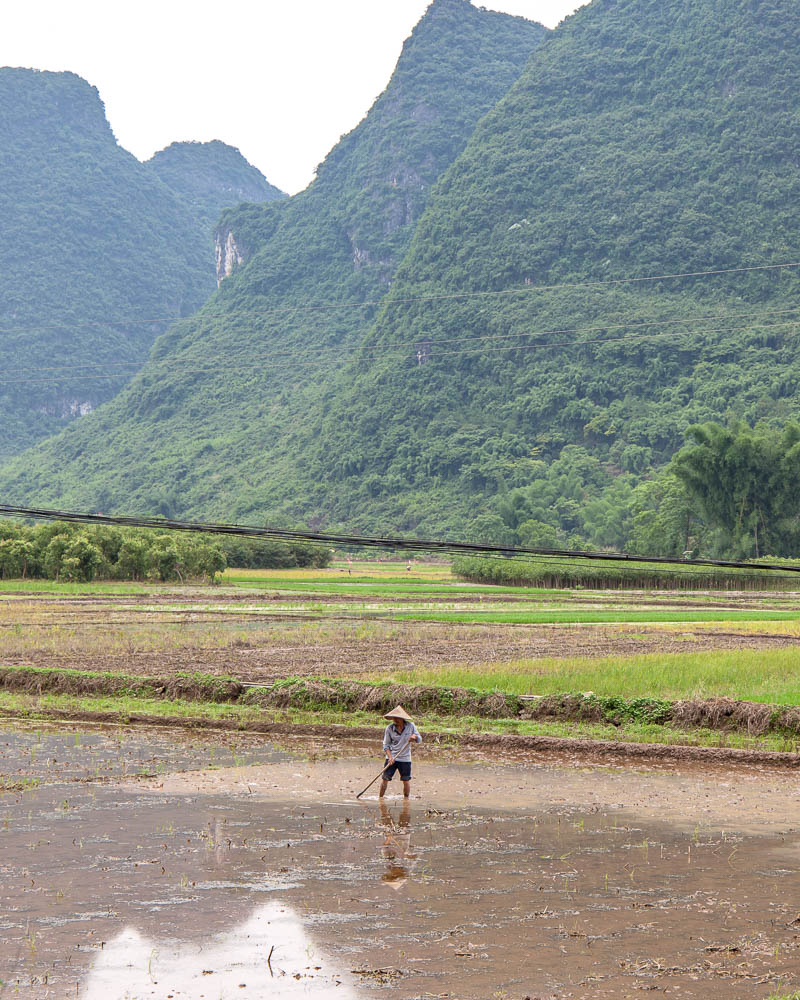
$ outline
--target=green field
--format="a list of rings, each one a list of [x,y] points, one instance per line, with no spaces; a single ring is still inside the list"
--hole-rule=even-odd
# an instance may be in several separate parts
[[[440,622],[500,624],[579,624],[602,623],[684,623],[755,621],[795,621],[800,619],[800,611],[741,611],[733,609],[728,611],[676,611],[642,610],[574,611],[554,609],[506,612],[488,610],[462,611],[414,611],[394,613],[393,617],[399,620],[408,620]]]
[[[390,680],[402,683],[471,688],[520,695],[542,695],[590,691],[599,696],[617,696],[630,699],[646,697],[673,700],[723,697],[780,705],[800,705],[800,646],[761,651],[745,650],[682,654],[647,654],[634,657],[552,658],[483,665],[478,670],[459,667],[390,672],[373,675],[373,680]]]
[[[150,585],[133,582],[122,582],[100,581],[85,583],[39,579],[2,579],[0,583],[0,594],[41,594],[90,595],[121,594],[140,595],[152,592],[160,585]]]
[[[45,669],[103,671],[134,676],[168,676],[197,671],[267,685],[289,678],[334,678],[537,697],[592,692],[599,698],[693,700],[726,698],[787,707],[800,706],[800,592],[558,590],[460,582],[445,563],[350,561],[323,568],[226,571],[218,584],[19,581],[0,581],[0,639],[7,662]],[[466,713],[464,718],[436,718],[435,726],[443,730],[532,732],[655,741],[712,739],[660,725],[653,729],[627,719],[621,727],[517,718],[479,720]],[[245,705],[200,709],[176,703],[175,714],[201,712],[242,721],[264,716],[298,719],[301,705],[282,715],[277,705],[263,705],[259,713]],[[169,706],[135,708],[116,697],[92,708],[107,713],[134,711],[168,715]],[[56,710],[52,694],[37,701],[33,690],[24,695],[5,693],[27,711]],[[318,706],[312,714],[327,721],[341,717]]]

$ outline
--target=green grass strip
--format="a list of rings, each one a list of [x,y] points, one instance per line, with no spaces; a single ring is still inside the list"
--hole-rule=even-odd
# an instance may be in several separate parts
[[[526,588],[499,587],[488,585],[460,584],[456,582],[428,583],[415,584],[407,581],[396,584],[387,583],[383,581],[366,580],[361,583],[347,580],[338,582],[279,581],[254,577],[250,578],[237,576],[224,578],[223,583],[227,585],[254,587],[264,591],[285,591],[340,594],[341,593],[366,597],[370,594],[381,595],[414,595],[418,594],[433,595],[474,594],[515,595],[528,593],[535,594],[555,594],[564,596],[563,591]]]
[[[392,619],[438,622],[509,624],[583,624],[606,623],[692,623],[736,621],[791,621],[800,620],[800,611],[745,611],[731,610],[687,611],[633,610],[609,611],[570,611],[546,610],[503,612],[477,610],[456,612],[442,611],[414,611],[391,613]]]
[[[788,646],[780,649],[644,654],[634,656],[582,657],[534,659],[472,667],[456,666],[393,671],[376,673],[371,679],[378,681],[466,688],[517,695],[555,695],[570,691],[591,691],[600,697],[656,698],[674,701],[723,697],[786,706],[800,706],[800,646]]]
[[[383,721],[375,713],[352,711],[264,710],[240,705],[124,697],[78,697],[66,695],[33,696],[0,691],[0,711],[12,711],[30,719],[45,719],[54,712],[99,713],[107,716],[109,722],[127,723],[133,715],[146,715],[156,719],[207,720],[224,721],[234,728],[243,727],[249,722],[275,722],[295,724],[338,725],[350,727],[383,726]],[[651,744],[796,752],[799,741],[777,734],[751,738],[745,734],[699,729],[687,732],[657,725],[635,724],[617,726],[598,723],[536,722],[433,715],[419,715],[415,720],[421,728],[455,736],[480,733],[602,740]]]
[[[151,594],[156,588],[164,589],[164,584],[155,584],[149,587],[141,583],[123,582],[110,582],[104,581],[88,583],[57,582],[53,580],[37,579],[24,580],[17,579],[13,580],[0,580],[0,593],[69,594],[93,595],[116,594],[136,595]]]

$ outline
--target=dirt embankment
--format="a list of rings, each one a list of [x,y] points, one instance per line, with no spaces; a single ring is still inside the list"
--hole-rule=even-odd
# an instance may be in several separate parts
[[[243,685],[231,679],[209,676],[171,675],[163,677],[145,677],[120,674],[66,670],[17,667],[0,667],[0,689],[38,695],[45,694],[65,694],[79,696],[111,696],[164,699],[168,700],[183,699],[214,702],[234,702],[242,696]]]
[[[149,677],[70,671],[0,667],[0,689],[35,694],[67,694],[77,696],[110,696],[223,703],[265,708],[316,710],[359,710],[382,714],[399,703],[418,715],[606,723],[614,725],[635,722],[681,727],[745,732],[753,736],[776,732],[791,737],[800,735],[800,707],[784,707],[724,698],[675,701],[643,698],[629,699],[572,693],[556,694],[530,700],[498,692],[488,693],[470,689],[386,683],[374,684],[352,680],[291,678],[264,685],[248,685],[234,679],[200,675]]]
[[[428,745],[434,740],[437,747],[453,747],[460,751],[494,752],[510,756],[516,753],[543,754],[549,762],[584,763],[612,762],[619,765],[661,764],[669,768],[678,763],[693,763],[701,767],[752,768],[800,771],[800,754],[795,753],[658,744],[639,744],[630,742],[500,734],[455,734],[428,728],[425,732]],[[382,728],[356,727],[327,724],[302,724],[281,722],[224,720],[150,715],[138,712],[126,712],[124,724],[217,732],[236,732],[269,736],[318,737],[328,745],[332,741],[370,740],[374,745],[381,738]],[[95,724],[106,724],[117,721],[104,712],[50,709],[47,713],[49,719]],[[4,716],[13,719],[30,719],[28,712],[4,711]]]

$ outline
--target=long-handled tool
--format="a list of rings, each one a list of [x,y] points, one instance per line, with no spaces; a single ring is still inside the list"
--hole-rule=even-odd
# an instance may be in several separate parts
[[[386,762],[382,769],[356,797],[358,799],[380,778],[382,777],[385,772],[392,764]],[[398,754],[403,752],[410,744],[412,733],[409,736],[405,743],[397,752],[395,755],[395,760]]]

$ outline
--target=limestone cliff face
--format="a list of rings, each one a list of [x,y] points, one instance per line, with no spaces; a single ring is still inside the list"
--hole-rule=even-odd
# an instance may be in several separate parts
[[[220,285],[222,281],[232,273],[235,267],[243,263],[245,258],[243,252],[237,245],[232,229],[219,229],[215,234],[217,284]]]
[[[89,400],[83,400],[75,398],[62,398],[58,397],[47,404],[36,408],[36,412],[61,420],[66,419],[86,416],[95,409],[95,405]]]

